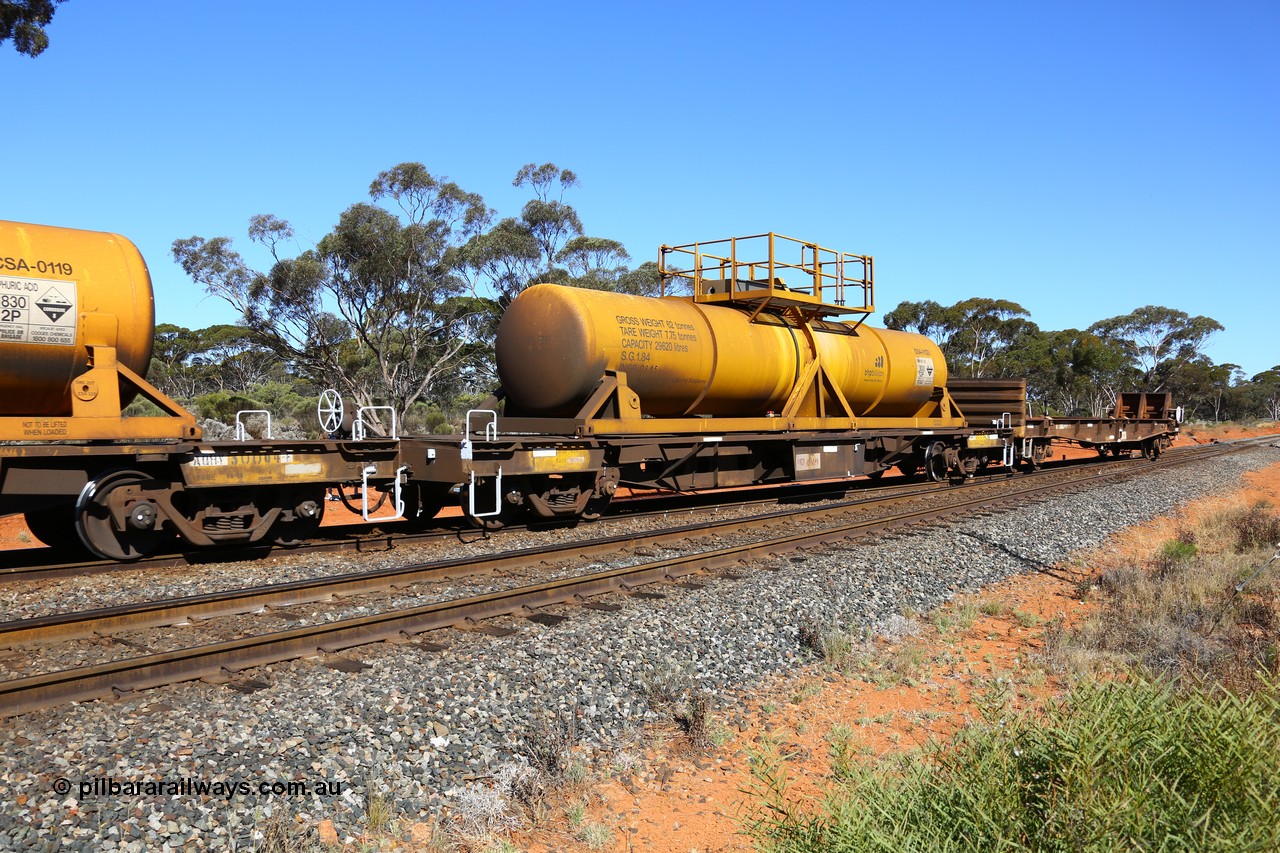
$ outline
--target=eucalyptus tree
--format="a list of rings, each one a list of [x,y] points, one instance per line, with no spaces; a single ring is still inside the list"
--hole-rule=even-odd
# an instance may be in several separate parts
[[[1261,404],[1261,412],[1263,416],[1272,421],[1280,421],[1280,364],[1270,369],[1254,376],[1250,381],[1250,388],[1257,402]]]
[[[49,39],[45,29],[51,22],[56,11],[56,6],[65,0],[0,0],[0,42],[12,39],[16,51],[34,58],[43,52],[49,45]]]
[[[517,187],[529,187],[536,195],[526,203],[521,212],[521,220],[535,240],[540,252],[540,262],[545,272],[550,272],[561,248],[567,241],[584,233],[582,222],[576,210],[563,201],[565,191],[579,184],[577,176],[570,170],[561,168],[552,163],[538,165],[531,163],[522,166],[511,184]]]
[[[271,357],[272,353],[259,345],[251,331],[243,326],[220,324],[196,331],[196,351],[193,355],[193,361],[206,368],[207,381],[214,386],[212,390],[244,393],[280,378],[280,364]]]
[[[217,325],[202,329],[192,330],[172,324],[158,324],[155,330],[152,358],[149,368],[149,378],[163,391],[176,399],[189,401],[203,394],[214,392],[248,393],[256,387],[279,378],[278,362],[269,356],[273,354],[257,344],[252,332],[243,326]]]
[[[932,299],[920,302],[904,301],[883,316],[883,323],[887,328],[916,333],[930,338],[941,347],[951,333],[951,321],[948,309]]]
[[[467,275],[470,291],[474,296],[489,292],[500,308],[504,309],[526,286],[546,278],[542,273],[541,250],[536,239],[524,223],[514,218],[503,218],[488,231],[474,236],[455,252],[460,273]]]
[[[1024,336],[1035,334],[1039,329],[1026,318],[1030,315],[1022,306],[1009,300],[975,297],[958,302],[951,310],[952,330],[949,340],[952,350],[957,353],[960,371],[974,378],[1009,375],[1009,371],[1001,367],[1002,357],[1013,350]]]
[[[1205,316],[1192,316],[1180,310],[1150,305],[1139,308],[1128,314],[1102,320],[1089,327],[1089,331],[1101,337],[1115,342],[1123,347],[1135,368],[1139,371],[1142,390],[1156,391],[1163,390],[1182,368],[1197,357],[1213,334],[1224,329],[1220,322]]]
[[[401,217],[375,203],[356,203],[342,213],[336,226],[314,248],[283,258],[280,248],[295,236],[289,222],[267,214],[250,219],[249,240],[269,249],[273,262],[268,271],[253,270],[226,237],[175,240],[172,255],[196,283],[235,306],[252,337],[301,375],[321,385],[334,385],[359,406],[390,405],[400,420],[418,400],[427,399],[446,377],[483,352],[483,330],[492,323],[492,304],[471,294],[457,267],[458,249],[486,227],[493,216],[479,195],[463,191],[457,184],[430,174],[420,163],[405,163],[379,174],[370,187],[371,200],[391,202],[401,210]],[[382,418],[374,416],[375,429],[383,425]]]
[[[917,332],[934,340],[946,356],[950,372],[956,376],[973,378],[1007,375],[1009,371],[1001,365],[1001,357],[1017,344],[1022,337],[1035,334],[1039,329],[1026,318],[1030,315],[1021,305],[1010,301],[976,297],[945,307],[931,300],[920,302],[904,302],[883,316],[887,328]]]
[[[178,400],[190,400],[205,390],[207,379],[205,367],[195,361],[200,349],[200,332],[167,323],[155,326],[151,360],[147,374],[150,381],[168,395]]]
[[[459,265],[468,277],[474,293],[490,292],[500,308],[504,310],[523,289],[535,283],[550,282],[590,288],[652,293],[658,290],[656,271],[643,265],[635,271],[626,267],[631,258],[619,241],[586,235],[579,212],[564,201],[565,192],[579,185],[576,174],[553,163],[522,165],[512,182],[512,186],[530,189],[534,196],[525,203],[518,217],[503,218],[487,231],[475,234],[458,252]]]

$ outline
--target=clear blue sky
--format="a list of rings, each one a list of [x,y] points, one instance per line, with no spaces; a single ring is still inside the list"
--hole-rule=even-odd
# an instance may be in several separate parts
[[[1280,363],[1276,329],[1280,294],[1280,2],[1244,2],[568,3],[304,2],[67,1],[50,26],[51,48],[34,60],[0,44],[7,141],[0,218],[121,232],[140,246],[156,281],[158,321],[198,327],[236,319],[227,305],[200,292],[170,259],[175,237],[229,235],[246,251],[250,215],[271,212],[295,224],[301,249],[323,236],[381,169],[414,160],[480,194],[503,215],[517,214],[526,194],[509,183],[522,163],[552,161],[577,172],[583,185],[569,194],[591,234],[622,240],[637,262],[653,258],[659,245],[773,231],[876,257],[878,305],[984,296],[1019,300],[1043,329],[1078,328],[1151,302],[1214,317],[1226,326],[1208,349],[1215,361],[1240,363],[1250,375]]]

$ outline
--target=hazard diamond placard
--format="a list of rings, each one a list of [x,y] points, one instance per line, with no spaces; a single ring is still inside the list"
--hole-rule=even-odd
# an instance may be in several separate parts
[[[76,342],[76,330],[78,291],[75,282],[41,280],[0,275],[0,341],[65,346],[74,346]]]

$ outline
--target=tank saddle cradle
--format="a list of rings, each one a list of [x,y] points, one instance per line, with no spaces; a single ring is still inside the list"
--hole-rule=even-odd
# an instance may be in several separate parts
[[[41,417],[19,416],[0,417],[0,440],[66,439],[77,440],[198,439],[201,433],[194,415],[117,359],[117,318],[110,314],[90,312],[79,315],[82,343],[88,355],[85,371],[71,381],[71,417],[45,416]],[[167,414],[161,416],[124,417],[121,396],[121,385],[129,387]]]

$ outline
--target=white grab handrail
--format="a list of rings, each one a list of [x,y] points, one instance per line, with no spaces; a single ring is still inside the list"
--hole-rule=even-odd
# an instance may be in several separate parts
[[[237,412],[235,420],[236,430],[236,440],[241,442],[246,441],[248,437],[245,425],[242,421],[242,416],[256,414],[265,415],[267,424],[266,431],[266,439],[272,439],[271,413],[266,410],[241,410]]]
[[[393,490],[393,506],[394,512],[390,515],[372,518],[370,517],[369,498],[369,477],[377,473],[376,465],[369,465],[362,469],[362,516],[365,521],[380,520],[403,517],[404,507],[402,492],[402,477],[409,466],[402,466],[396,469]]]
[[[391,431],[390,438],[394,439],[398,438],[396,415],[394,407],[388,406],[363,406],[358,408],[354,420],[352,434],[354,440],[360,441],[366,438],[367,429],[364,420],[365,413],[375,411],[385,411],[390,413],[391,423]]]

